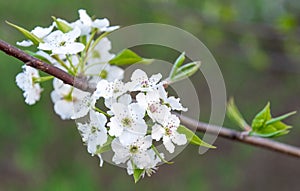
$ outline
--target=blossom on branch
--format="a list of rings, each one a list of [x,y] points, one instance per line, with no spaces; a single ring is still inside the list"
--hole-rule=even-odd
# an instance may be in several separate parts
[[[92,154],[92,156],[96,154],[100,159],[100,166],[104,165],[103,164],[103,161],[100,154],[97,154],[97,147],[101,146],[105,143],[106,143],[108,137],[107,132],[107,128],[106,130],[105,125],[107,120],[106,118],[103,114],[93,111],[91,111],[89,117],[90,115],[90,119],[89,123],[83,123],[85,124],[80,123],[76,124],[78,125],[78,129],[82,137],[82,141],[86,143],[87,145],[87,149],[90,154]]]
[[[23,90],[24,92],[23,94],[25,98],[25,102],[30,105],[32,105],[36,103],[40,98],[40,95],[43,89],[40,87],[39,83],[36,83],[35,80],[36,79],[40,78],[38,71],[30,66],[24,65],[23,67],[22,65],[23,71],[23,72],[18,74],[16,77],[16,82],[19,88]]]
[[[82,51],[85,47],[82,43],[76,42],[75,41],[80,35],[80,29],[78,28],[74,28],[74,29],[67,33],[63,33],[62,31],[58,30],[55,31],[51,33],[46,37],[44,38],[44,42],[39,44],[38,48],[41,50],[47,50],[52,52],[52,54],[75,54]]]

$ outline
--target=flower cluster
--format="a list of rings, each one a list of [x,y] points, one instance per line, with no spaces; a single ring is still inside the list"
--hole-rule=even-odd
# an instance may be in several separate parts
[[[64,20],[55,18],[53,23],[47,28],[37,27],[30,32],[29,40],[25,40],[21,42],[16,42],[20,46],[36,46],[37,50],[33,55],[48,63],[56,66],[74,76],[84,76],[89,83],[97,83],[101,78],[110,81],[117,79],[122,79],[124,74],[124,70],[117,66],[109,65],[108,61],[112,59],[115,55],[110,53],[111,43],[109,39],[105,37],[107,33],[119,28],[118,26],[109,26],[109,22],[107,18],[92,20],[85,10],[79,10],[79,19],[71,23]],[[73,111],[74,103],[79,102],[89,94],[65,84],[58,79],[53,79],[53,85],[54,89],[51,94],[51,98],[54,104],[54,111],[63,119],[73,119],[77,113]],[[28,66],[24,66],[24,72],[19,74],[16,79],[18,85],[24,92],[25,102],[31,105],[40,99],[41,90],[39,83],[51,79],[48,77],[40,77],[37,70]]]
[[[165,82],[161,81],[161,74],[152,75],[149,79],[144,71],[137,69],[133,73],[129,82],[125,83],[119,80],[112,81],[102,80],[98,82],[96,91],[90,96],[94,99],[104,101],[105,109],[96,108],[96,102],[92,102],[93,106],[89,105],[89,121],[85,123],[78,123],[78,128],[81,133],[83,141],[87,144],[88,150],[92,155],[96,155],[100,157],[100,164],[102,164],[101,153],[102,148],[106,143],[111,144],[111,148],[114,154],[112,160],[116,164],[126,163],[128,174],[132,174],[134,169],[143,170],[143,173],[151,174],[154,170],[159,162],[163,162],[164,158],[164,154],[159,152],[155,149],[154,142],[161,141],[169,153],[173,153],[176,145],[184,145],[188,142],[185,134],[180,134],[177,130],[180,124],[179,118],[171,112],[175,110],[186,111],[186,108],[182,107],[179,98],[169,97],[163,86]],[[81,110],[85,110],[86,106],[81,105]],[[96,114],[95,111],[102,111]]]
[[[100,166],[104,165],[101,154],[108,151],[113,152],[112,162],[117,165],[122,164],[127,166],[127,172],[137,180],[146,174],[150,176],[157,168],[158,163],[166,163],[165,152],[174,153],[176,145],[185,145],[191,139],[189,130],[179,131],[180,126],[180,119],[172,112],[177,111],[188,111],[182,105],[179,98],[169,96],[164,86],[169,84],[170,79],[163,80],[160,73],[153,75],[149,78],[145,72],[139,69],[134,71],[129,82],[123,82],[124,70],[118,64],[114,65],[110,62],[123,63],[120,59],[142,61],[143,59],[128,49],[116,56],[110,52],[112,43],[105,36],[110,32],[119,28],[116,26],[110,26],[107,19],[93,19],[83,10],[79,10],[79,19],[71,23],[59,18],[53,18],[54,22],[47,28],[37,27],[31,31],[27,31],[21,27],[11,24],[25,35],[29,39],[16,43],[22,47],[35,46],[37,52],[31,52],[32,55],[74,76],[84,80],[89,84],[96,86],[96,90],[92,92],[86,92],[66,84],[59,79],[49,76],[40,76],[37,70],[28,66],[23,67],[24,71],[16,76],[17,85],[24,91],[25,102],[31,105],[39,101],[42,90],[39,83],[53,79],[53,90],[50,95],[54,105],[54,110],[63,120],[70,119],[76,120],[78,129],[89,153],[100,158]],[[173,73],[169,77],[189,75],[198,67],[197,63],[189,66],[188,70],[183,67],[179,68],[185,58],[183,53],[178,62],[173,65],[177,67],[172,69]],[[158,151],[156,145],[163,143],[165,149]],[[103,105],[100,109],[98,105]]]

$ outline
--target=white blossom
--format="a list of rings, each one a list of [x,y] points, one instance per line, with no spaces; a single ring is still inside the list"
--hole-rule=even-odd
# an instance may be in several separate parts
[[[155,122],[163,122],[166,116],[170,114],[170,107],[169,109],[166,105],[162,105],[160,102],[160,100],[159,93],[155,90],[145,93],[141,92],[136,97],[138,104],[146,110],[149,117]]]
[[[92,32],[90,31],[94,28],[98,29],[101,32],[109,32],[115,30],[119,28],[119,26],[114,26],[110,27],[109,25],[110,25],[109,21],[107,18],[99,19],[92,20],[90,16],[87,14],[86,10],[81,9],[78,11],[79,15],[79,20],[75,21],[72,25],[73,26],[79,27],[81,30],[82,35],[87,35]]]
[[[98,82],[98,81],[103,79],[108,81],[110,82],[123,79],[124,74],[124,70],[119,67],[110,65],[108,64],[95,64],[91,66],[87,66],[88,69],[86,70],[85,75],[90,76],[91,76],[91,79],[88,81],[92,83],[94,82]]]
[[[111,53],[110,54],[111,47],[112,49],[111,41],[106,37],[105,37],[101,39],[93,49],[89,51],[88,60],[89,64],[102,63],[106,63],[110,60],[116,55]]]
[[[107,39],[109,38],[103,37],[99,42],[95,47],[95,48],[90,50],[88,53],[88,61],[84,73],[89,76],[92,76],[92,81],[99,81],[99,79],[106,79],[107,81],[122,80],[124,76],[124,70],[121,68],[117,66],[113,66],[107,63],[115,56],[115,55],[109,52],[111,49],[111,42]]]
[[[19,88],[23,90],[24,91],[23,95],[25,98],[25,102],[30,105],[32,105],[36,103],[40,98],[40,95],[43,89],[40,87],[39,83],[35,83],[34,81],[35,77],[36,79],[40,77],[38,71],[35,69],[29,66],[23,65],[22,68],[23,68],[23,72],[18,74],[16,77],[16,82]]]
[[[82,43],[76,42],[75,41],[80,35],[80,29],[78,28],[74,28],[73,30],[67,33],[63,33],[62,31],[58,30],[55,31],[51,33],[46,37],[44,39],[44,43],[40,43],[38,47],[39,49],[44,50],[51,50],[53,55],[54,54],[75,54],[82,51],[85,47]]]
[[[42,39],[48,35],[53,29],[54,28],[54,24],[52,24],[52,25],[46,28],[43,28],[38,26],[34,28],[31,32],[32,34],[41,39]],[[17,42],[16,44],[20,46],[27,47],[33,45],[32,41],[28,40],[24,40],[21,42]]]
[[[180,102],[180,98],[176,98],[173,96],[168,97],[168,94],[163,86],[164,85],[161,85],[157,87],[160,98],[161,99],[163,100],[163,103],[168,105],[173,110],[183,111],[187,111],[187,108],[184,108]]]
[[[144,173],[143,171],[142,176],[143,178],[146,173],[149,177],[159,168],[157,167],[156,167],[159,162],[161,162],[161,160],[155,153],[152,149],[148,149],[147,152],[151,159],[149,162],[149,163],[144,166]],[[132,161],[128,161],[127,164],[127,171],[128,175],[133,175],[134,171],[134,169],[132,165]],[[163,153],[160,153],[160,155],[163,159]]]
[[[43,51],[40,50],[35,53],[40,56],[41,57],[42,57],[50,63],[48,64],[52,64],[56,66],[57,65],[58,65],[57,61],[53,58],[47,53]]]
[[[138,69],[134,71],[131,77],[131,82],[128,82],[129,86],[131,91],[145,91],[143,92],[152,91],[158,84],[158,83],[162,77],[162,76],[160,73],[153,75],[149,78],[145,72],[139,69]]]
[[[76,106],[76,104],[80,105],[80,103],[87,97],[91,94],[77,89],[69,85],[65,84],[60,80],[56,78],[53,81],[53,85],[54,89],[51,93],[51,98],[54,104],[54,109],[57,114],[64,120],[67,119],[71,119],[74,115],[74,103]]]
[[[110,82],[106,80],[102,80],[97,83],[96,91],[94,93],[97,98],[102,97],[106,99],[111,98],[116,98],[122,95],[128,91],[127,87],[123,82],[119,80],[115,80],[114,82]]]
[[[92,156],[96,154],[99,157],[100,161],[100,166],[104,165],[103,164],[103,161],[100,154],[97,154],[97,147],[99,146],[103,146],[103,144],[107,142],[108,135],[107,134],[107,130],[105,127],[105,125],[107,121],[106,117],[102,114],[94,111],[90,111],[90,119],[89,123],[81,124],[83,123],[78,123],[78,130],[79,130],[82,137],[82,141],[86,143],[87,145],[87,149],[88,151]]]
[[[129,94],[124,94],[116,98],[112,97],[111,97],[107,99],[105,99],[104,103],[106,107],[110,109],[114,103],[120,103],[125,105],[129,105],[132,101],[131,95]],[[110,111],[108,111],[108,114],[112,115],[114,114]]]
[[[71,119],[77,119],[83,117],[88,114],[88,113],[94,109],[97,99],[94,95],[93,93],[92,95],[88,93],[83,97],[80,97],[82,99],[78,100],[75,100],[73,107],[74,112],[72,116],[71,115]],[[81,96],[81,94],[79,95]]]
[[[119,137],[120,141],[122,144],[126,144],[133,141],[134,140],[138,137],[143,136],[146,134],[147,130],[147,124],[146,124],[144,119],[143,118],[145,114],[145,110],[142,108],[136,103],[132,103],[128,106],[120,103],[114,103],[112,106],[111,110],[114,115],[114,116],[110,118],[110,122],[108,124],[109,128],[110,126],[109,133],[112,137],[113,136]]]
[[[152,161],[152,159],[148,151],[152,144],[152,141],[151,136],[147,136],[143,137],[144,136],[140,137],[134,141],[124,145],[120,142],[119,138],[114,139],[112,142],[111,146],[114,153],[114,155],[112,159],[113,162],[117,164],[124,163],[130,160],[135,164],[137,168],[142,169],[149,166],[149,165]]]
[[[158,141],[162,138],[163,139],[163,143],[166,149],[171,153],[173,153],[175,148],[174,144],[181,145],[183,145],[187,143],[187,139],[185,135],[177,132],[177,128],[179,127],[180,123],[180,121],[178,117],[173,114],[168,115],[170,116],[166,116],[164,122],[161,124],[155,124],[152,128],[152,132],[151,134],[152,138]]]

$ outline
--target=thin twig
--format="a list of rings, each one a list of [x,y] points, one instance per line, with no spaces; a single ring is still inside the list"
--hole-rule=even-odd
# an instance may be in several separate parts
[[[275,151],[280,153],[285,154],[299,158],[300,158],[300,148],[286,144],[275,141],[270,139],[252,136],[249,136],[241,132],[223,127],[210,124],[198,121],[181,115],[179,117],[182,124],[194,130],[205,133],[205,132],[216,135],[235,141],[237,141],[252,145],[258,147],[260,147]]]
[[[237,141],[252,145],[257,147],[261,147],[267,149],[279,152],[279,153],[288,155],[300,158],[300,148],[286,144],[274,141],[269,139],[245,135],[241,132],[230,129],[223,127],[213,125],[195,120],[181,115],[180,118],[182,124],[190,128],[196,130],[200,132],[205,132],[216,135],[226,138],[230,140]],[[12,56],[22,61],[27,65],[35,68],[40,70],[61,80],[65,83],[73,86],[84,91],[92,92],[96,88],[92,85],[90,85],[83,79],[76,79],[72,76],[64,71],[52,65],[50,65],[27,54],[21,50],[1,40],[0,41],[0,50],[11,56]]]

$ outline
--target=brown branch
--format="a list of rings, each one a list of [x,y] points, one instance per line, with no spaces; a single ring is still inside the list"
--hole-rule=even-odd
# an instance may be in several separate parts
[[[202,122],[183,116],[179,116],[182,124],[192,129],[196,130],[200,132],[205,132],[216,135],[226,138],[230,140],[237,141],[252,145],[258,147],[260,147],[271,150],[276,151],[282,154],[285,154],[299,158],[300,158],[300,148],[296,147],[286,144],[274,141],[269,139],[245,135],[241,132],[230,129],[223,127],[213,125]],[[62,70],[54,66],[41,61],[27,54],[21,50],[1,40],[0,41],[0,50],[11,56],[12,56],[22,61],[27,65],[33,67],[62,80],[65,83],[73,86],[84,91],[88,91],[92,92],[95,88],[95,87],[89,85],[85,80],[81,79],[76,79],[76,84],[74,77]]]
[[[85,80],[79,80],[77,77],[75,81],[75,77],[60,69],[52,65],[46,63],[34,57],[29,55],[23,51],[9,44],[4,41],[0,40],[0,49],[7,54],[18,59],[23,62],[27,65],[42,71],[57,78],[62,80],[65,83],[85,91],[92,91],[96,88],[93,88],[89,87]]]
[[[181,115],[182,116],[179,116],[181,123],[186,126],[200,132],[205,132],[216,135],[235,141],[237,141],[255,146],[264,148],[275,151],[280,153],[285,154],[299,158],[300,158],[300,148],[286,144],[275,141],[270,139],[252,136],[248,136],[244,134],[241,132],[223,127],[205,123],[186,117]]]

